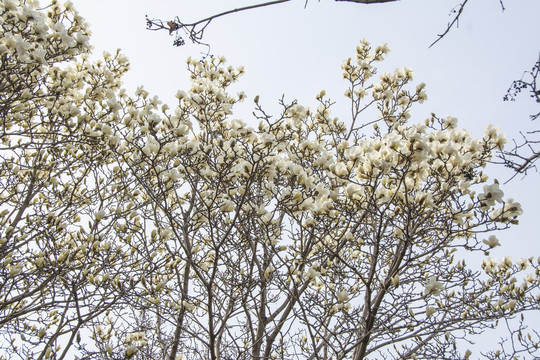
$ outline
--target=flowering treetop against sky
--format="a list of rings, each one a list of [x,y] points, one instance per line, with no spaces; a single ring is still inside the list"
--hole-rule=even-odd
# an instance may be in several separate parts
[[[390,48],[356,39],[351,56],[341,62],[342,97],[320,89],[309,103],[284,97],[272,108],[264,92],[252,100],[236,88],[246,69],[228,65],[224,57],[187,58],[188,85],[174,84],[175,99],[166,105],[142,86],[125,91],[121,77],[129,74],[130,60],[120,52],[91,55],[87,26],[70,4],[39,7],[35,1],[5,1],[1,1],[0,153],[0,255],[0,356],[4,358],[69,358],[75,356],[93,359],[155,358],[266,359],[469,358],[469,336],[489,329],[496,321],[538,309],[540,260],[530,256],[514,262],[510,257],[491,258],[488,254],[507,247],[498,231],[516,226],[523,215],[522,205],[499,182],[489,177],[491,160],[507,141],[497,127],[487,123],[477,136],[459,126],[456,117],[431,114],[418,120],[415,112],[427,98],[427,87],[406,66],[391,70],[384,64]],[[537,355],[537,334],[522,337],[518,351]],[[490,359],[513,355],[510,349],[492,343],[482,354]],[[462,256],[475,253],[479,266],[469,266]],[[525,324],[517,322],[510,329],[515,337]],[[244,116],[248,105],[253,115]]]

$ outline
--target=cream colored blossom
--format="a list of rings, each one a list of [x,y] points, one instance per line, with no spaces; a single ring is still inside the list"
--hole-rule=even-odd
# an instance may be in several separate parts
[[[500,245],[499,241],[495,235],[490,235],[488,238],[483,240],[483,243],[487,245],[491,248],[493,248],[499,246],[501,246]]]
[[[430,295],[439,296],[441,290],[444,290],[444,287],[442,283],[438,281],[436,276],[431,276],[428,280],[425,285],[425,295]]]

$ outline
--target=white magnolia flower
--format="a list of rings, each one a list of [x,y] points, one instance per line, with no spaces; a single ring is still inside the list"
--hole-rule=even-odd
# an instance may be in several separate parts
[[[432,295],[437,296],[441,293],[439,292],[444,289],[443,284],[437,280],[436,276],[431,276],[427,282],[425,286],[425,295],[427,295],[434,294]]]
[[[491,248],[493,248],[500,245],[499,241],[495,235],[490,235],[488,239],[485,239],[484,238],[483,243],[487,245]]]
[[[494,206],[496,202],[501,203],[504,195],[503,191],[499,189],[499,187],[498,183],[495,183],[491,185],[487,185],[483,187],[484,193],[479,195],[478,197],[479,201],[480,201],[487,206]]]
[[[266,279],[270,279],[270,278],[272,274],[275,270],[275,267],[273,265],[269,265],[266,269],[264,273],[264,275]]]
[[[349,295],[347,291],[340,291],[336,293],[338,302],[342,303],[347,301],[349,299]]]
[[[235,205],[233,201],[229,200],[224,200],[220,208],[221,211],[224,212],[230,212],[234,211],[235,207]]]
[[[516,306],[517,305],[517,301],[514,299],[512,299],[504,305],[504,308],[512,311]]]
[[[359,185],[351,183],[346,187],[345,192],[346,196],[351,199],[357,199],[361,197],[363,193],[363,188]]]
[[[311,267],[307,270],[307,274],[306,274],[309,279],[314,279],[321,275],[321,273],[312,267]]]
[[[106,215],[104,210],[99,210],[99,211],[95,213],[95,219],[98,221],[104,218],[105,216]]]
[[[504,207],[504,211],[508,214],[505,215],[512,217],[522,215],[523,211],[519,202],[513,201],[515,200],[511,198],[509,199],[508,199]]]
[[[505,203],[503,209],[497,209],[491,214],[491,218],[503,222],[516,222],[515,218],[516,218],[523,213],[523,211],[519,202],[515,202],[514,200],[510,198]]]
[[[175,181],[182,177],[176,168],[173,168],[165,173],[164,180],[165,182],[170,181]]]
[[[526,258],[523,258],[515,262],[518,264],[521,270],[525,270],[527,267],[531,265],[530,260]]]
[[[23,265],[20,263],[10,269],[10,277],[14,277],[18,275],[22,272],[23,268]]]
[[[126,355],[129,357],[134,355],[137,351],[137,346],[133,345],[129,345],[126,349]]]
[[[489,124],[483,134],[483,138],[486,140],[490,140],[494,142],[497,146],[499,149],[503,149],[504,145],[507,141],[504,135],[500,133],[498,128],[495,127],[491,124]]]
[[[340,162],[336,164],[334,170],[335,174],[341,177],[347,176],[349,171],[348,172],[347,166],[342,162]]]
[[[5,9],[9,10],[13,10],[17,9],[19,3],[13,0],[5,0],[4,3],[4,5]]]

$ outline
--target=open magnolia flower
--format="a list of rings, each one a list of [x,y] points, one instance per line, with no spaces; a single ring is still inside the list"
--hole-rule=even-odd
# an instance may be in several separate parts
[[[495,235],[491,235],[487,238],[489,239],[484,239],[482,242],[492,248],[499,246],[501,246],[500,245],[499,241]]]
[[[444,288],[443,283],[438,281],[436,276],[431,276],[426,283],[425,288],[425,295],[431,295],[438,296],[440,295],[440,291],[445,289]]]

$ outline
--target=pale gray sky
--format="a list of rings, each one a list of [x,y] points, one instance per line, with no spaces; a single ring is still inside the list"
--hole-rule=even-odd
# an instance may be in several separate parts
[[[232,66],[244,65],[247,73],[235,88],[246,92],[248,99],[235,116],[248,121],[253,97],[259,94],[263,105],[273,110],[282,94],[289,100],[297,99],[305,106],[316,106],[314,97],[322,88],[337,102],[333,112],[346,121],[348,104],[343,96],[346,84],[342,81],[340,65],[345,58],[352,56],[359,40],[366,37],[374,46],[386,41],[392,50],[388,58],[378,69],[382,72],[409,65],[416,73],[415,82],[427,82],[428,102],[413,108],[413,119],[421,121],[433,112],[441,116],[452,115],[458,117],[460,125],[479,137],[489,122],[501,128],[509,140],[519,137],[519,132],[540,128],[540,123],[530,123],[529,115],[538,112],[538,106],[526,94],[513,103],[501,101],[509,85],[536,62],[540,49],[540,0],[508,0],[504,2],[506,10],[502,12],[499,0],[470,0],[457,27],[430,50],[428,46],[451,20],[449,13],[459,0],[403,0],[393,3],[368,5],[320,0],[310,0],[305,10],[303,0],[287,3],[227,16],[213,21],[206,30],[205,39],[211,46],[211,54],[224,55]],[[172,46],[173,38],[164,31],[154,32],[145,30],[145,16],[167,20],[179,16],[183,22],[191,22],[227,10],[259,2],[243,0],[164,0],[151,2],[139,0],[73,0],[75,6],[91,25],[96,53],[121,49],[131,60],[132,68],[125,78],[125,86],[132,91],[141,84],[153,95],[157,95],[172,107],[176,90],[189,90],[189,81],[184,60],[189,56],[198,57],[206,48],[189,43],[179,48]],[[502,187],[506,197],[512,197],[521,203],[524,210],[520,225],[497,234],[503,246],[491,252],[494,257],[509,255],[516,258],[540,255],[540,232],[538,228],[540,209],[540,174],[532,173],[524,179],[518,177]],[[504,183],[513,173],[501,166],[491,166],[487,175]]]

